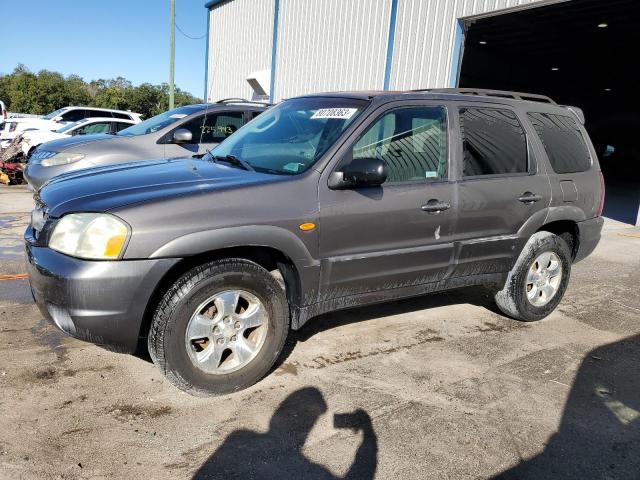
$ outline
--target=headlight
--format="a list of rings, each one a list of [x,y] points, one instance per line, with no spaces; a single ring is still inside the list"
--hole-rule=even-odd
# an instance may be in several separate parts
[[[75,213],[63,216],[56,225],[49,241],[49,248],[76,257],[88,259],[117,259],[121,254],[130,230],[125,223],[114,216],[108,214],[94,213]]]
[[[40,164],[45,167],[60,165],[68,164],[76,162],[84,158],[86,155],[78,153],[76,154],[70,153],[66,153],[62,152],[55,155],[49,158],[43,159]]]

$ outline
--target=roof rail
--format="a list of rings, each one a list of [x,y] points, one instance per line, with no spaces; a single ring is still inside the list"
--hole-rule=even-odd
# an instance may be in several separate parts
[[[218,104],[222,104],[241,103],[252,104],[270,106],[271,104],[267,102],[253,101],[237,97],[238,98],[232,97],[231,98],[227,98],[219,100],[214,103]]]
[[[543,103],[556,104],[556,102],[547,96],[536,94],[508,91],[485,89],[463,88],[435,88],[433,89],[425,89],[411,90],[416,92],[421,91],[437,93],[443,93],[460,94],[509,98],[520,100],[539,102]]]

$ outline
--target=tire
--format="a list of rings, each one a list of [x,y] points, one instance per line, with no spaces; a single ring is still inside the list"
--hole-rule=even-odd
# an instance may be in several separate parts
[[[572,259],[570,250],[566,242],[560,237],[549,232],[540,231],[532,235],[525,245],[513,268],[509,273],[504,288],[495,294],[495,301],[500,310],[507,315],[515,319],[529,322],[539,320],[549,315],[559,304],[565,292],[570,278]],[[560,273],[554,276],[550,276],[555,270],[556,263],[560,268]],[[548,257],[550,262],[547,267],[543,265]],[[553,294],[546,296],[551,290],[555,290]],[[552,286],[550,290],[547,285]]]
[[[148,337],[148,349],[153,362],[173,385],[190,394],[200,396],[220,395],[241,390],[254,384],[266,375],[274,364],[281,352],[289,330],[289,309],[284,290],[269,272],[254,262],[242,259],[226,259],[206,263],[190,270],[178,279],[167,291],[159,303],[152,320]],[[252,311],[254,316],[246,318],[267,318],[260,326],[235,332],[243,317]],[[187,331],[190,339],[202,324],[208,336],[201,340],[187,340]],[[254,356],[243,364],[242,356],[247,356],[248,349],[239,346],[252,344],[255,348]],[[237,309],[224,307],[233,304],[234,294],[238,292]],[[207,352],[211,352],[208,362],[199,363],[200,354],[205,358]],[[247,307],[242,314],[242,303]],[[219,350],[230,347],[219,355]],[[224,361],[217,362],[218,355]],[[207,303],[212,297],[214,303]],[[221,348],[218,343],[225,343]]]

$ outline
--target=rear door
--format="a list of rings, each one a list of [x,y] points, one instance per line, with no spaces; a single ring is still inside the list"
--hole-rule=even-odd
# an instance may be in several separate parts
[[[532,131],[527,131],[516,111],[507,105],[485,104],[459,105],[456,111],[460,138],[457,147],[457,155],[460,179],[458,183],[459,202],[456,229],[456,263],[451,276],[463,276],[508,271],[526,240],[517,235],[520,229],[528,219],[536,215],[544,215],[550,202],[551,191],[542,162],[537,161],[536,151],[531,140]]]
[[[449,181],[449,152],[447,107],[441,102],[413,102],[409,105],[387,107],[355,134],[355,140],[347,144],[338,154],[339,158],[377,157],[385,161],[389,171],[388,179],[382,186],[333,190],[327,187],[326,179],[320,182],[319,191],[320,209],[321,299],[338,298],[379,291],[399,289],[439,281],[446,277],[452,259],[455,210],[454,184]],[[340,163],[327,170],[340,169]]]
[[[244,111],[222,111],[198,116],[178,125],[167,135],[167,139],[165,144],[165,158],[190,156],[195,155],[202,155],[223,141],[238,129],[245,124]],[[173,143],[172,139],[173,133],[178,129],[188,129],[192,134],[192,142],[188,143]]]

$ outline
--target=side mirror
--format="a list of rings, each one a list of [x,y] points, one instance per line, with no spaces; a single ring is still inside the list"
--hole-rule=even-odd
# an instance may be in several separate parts
[[[382,185],[386,181],[388,174],[388,170],[385,162],[382,159],[365,157],[366,158],[357,158],[352,160],[342,168],[342,171],[337,171],[332,174],[329,180],[329,187],[333,189],[337,189],[355,187],[366,187]]]
[[[178,128],[173,134],[173,142],[176,143],[190,143],[192,140],[192,135],[191,131],[188,130],[183,128]]]
[[[61,116],[57,116],[53,118],[53,121],[57,123],[61,122],[63,119],[63,117]]]

